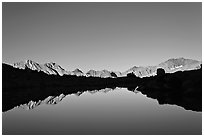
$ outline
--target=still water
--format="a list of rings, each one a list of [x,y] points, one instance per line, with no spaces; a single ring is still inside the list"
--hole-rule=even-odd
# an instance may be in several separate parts
[[[84,134],[104,134],[109,135],[113,134],[117,135],[122,134],[146,134],[144,135],[153,134],[201,134],[202,128],[202,113],[183,109],[184,108],[174,105],[159,105],[157,100],[149,98],[139,92],[135,93],[124,88],[111,90],[105,92],[89,91],[84,92],[79,96],[74,94],[65,96],[61,101],[54,105],[47,104],[45,103],[38,106],[33,109],[27,110],[21,107],[13,109],[2,114],[2,130],[3,134],[75,134],[79,135]]]

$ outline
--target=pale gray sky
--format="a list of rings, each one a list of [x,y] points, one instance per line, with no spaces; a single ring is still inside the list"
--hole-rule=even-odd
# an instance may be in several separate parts
[[[13,63],[23,60],[30,59],[39,63],[55,62],[67,70],[71,70],[78,68],[85,72],[91,69],[100,70],[104,69],[113,70],[124,71],[134,66],[138,66],[155,65],[170,58],[181,57],[202,60],[202,3],[136,3],[48,3],[30,3],[2,3],[3,12],[2,17],[3,29],[2,36],[3,40],[2,47],[2,60],[6,63]]]

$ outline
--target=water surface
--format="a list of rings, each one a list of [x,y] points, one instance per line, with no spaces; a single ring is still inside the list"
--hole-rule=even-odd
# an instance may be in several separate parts
[[[191,111],[175,105],[159,105],[156,99],[148,98],[140,92],[136,93],[129,91],[126,89],[118,89],[117,89],[106,92],[88,91],[78,96],[74,94],[65,96],[59,103],[52,105],[43,104],[29,110],[23,109],[22,107],[13,109],[4,113],[2,117],[2,128],[3,134],[78,134],[76,135],[86,134],[135,134],[201,134],[202,128],[202,113]]]

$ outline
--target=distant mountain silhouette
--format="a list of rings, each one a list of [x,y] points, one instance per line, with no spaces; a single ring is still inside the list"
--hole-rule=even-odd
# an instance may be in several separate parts
[[[57,64],[52,62],[43,64],[39,64],[31,60],[25,60],[27,61],[23,61],[15,63],[12,65],[16,68],[25,69],[29,69],[34,70],[39,72],[40,71],[41,71],[47,74],[52,75],[50,74],[58,75],[63,76],[61,75],[67,74],[71,74],[71,72],[67,71]]]
[[[97,71],[93,70],[89,70],[86,74],[86,76],[99,77],[103,78],[112,77],[118,77],[118,75],[114,72],[109,71],[107,70]]]
[[[156,75],[156,71],[158,68],[162,68],[164,69],[166,73],[172,73],[178,71],[190,70],[199,69],[200,67],[201,61],[194,60],[190,59],[178,58],[174,59],[170,59],[155,66],[150,66],[144,67],[140,66],[140,67],[135,66],[132,68],[131,68],[123,73],[122,72],[122,76],[127,76],[128,73],[133,73],[138,77],[143,77]]]
[[[170,59],[164,62],[159,64],[158,67],[158,68],[162,68],[164,69],[166,73],[179,71],[190,70],[196,69],[200,68],[201,61],[194,60],[190,59],[180,58],[176,58],[178,59]]]
[[[90,70],[86,73],[83,73],[80,69],[76,69],[73,71],[67,71],[57,64],[52,62],[51,63],[39,64],[33,61],[29,60],[23,61],[16,63],[12,64],[15,68],[26,69],[41,71],[45,73],[50,75],[51,74],[63,76],[61,75],[71,75],[93,77],[99,77],[103,78],[112,77],[122,77],[127,76],[128,73],[132,73],[136,75],[137,77],[141,77],[152,76],[156,75],[156,72],[157,68],[162,68],[164,69],[166,73],[172,73],[178,71],[191,70],[200,68],[201,61],[194,60],[190,59],[180,58],[173,59],[173,58],[154,66],[146,66],[148,67],[140,66],[135,66],[131,68],[124,72],[117,72],[105,70],[98,71],[96,70]]]
[[[144,77],[149,76],[156,75],[157,66],[153,66],[143,67],[139,66],[141,67],[133,66],[135,67],[131,68],[128,70],[122,73],[122,76],[127,76],[127,74],[132,73],[136,75],[134,76],[140,77]]]
[[[72,71],[71,75],[82,76],[84,76],[84,74],[81,70],[77,68],[78,69],[76,69],[73,71]]]
[[[44,66],[43,70],[47,70],[46,71],[50,73],[48,74],[57,74],[61,76],[65,74],[69,74],[70,72],[67,71],[57,64],[52,62],[48,63],[46,63],[42,66]]]

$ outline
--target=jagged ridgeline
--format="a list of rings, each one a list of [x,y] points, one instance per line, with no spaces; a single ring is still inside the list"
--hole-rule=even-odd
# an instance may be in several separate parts
[[[29,60],[18,62],[13,64],[13,67],[23,69],[28,69],[37,71],[41,71],[47,74],[52,75],[50,74],[57,75],[61,75],[59,76],[67,75],[71,75],[91,77],[99,77],[103,78],[112,77],[123,77],[128,75],[126,74],[132,73],[138,77],[143,77],[156,75],[156,71],[158,68],[162,68],[164,69],[166,73],[172,73],[178,71],[191,70],[200,68],[201,61],[193,60],[191,59],[177,58],[175,59],[170,59],[157,65],[153,66],[135,66],[131,68],[124,72],[115,71],[101,70],[102,71],[90,69],[87,73],[85,73],[82,70],[78,69],[78,68],[72,71],[69,71],[64,69],[59,65],[53,62],[42,64],[38,64],[38,63],[31,60]]]

